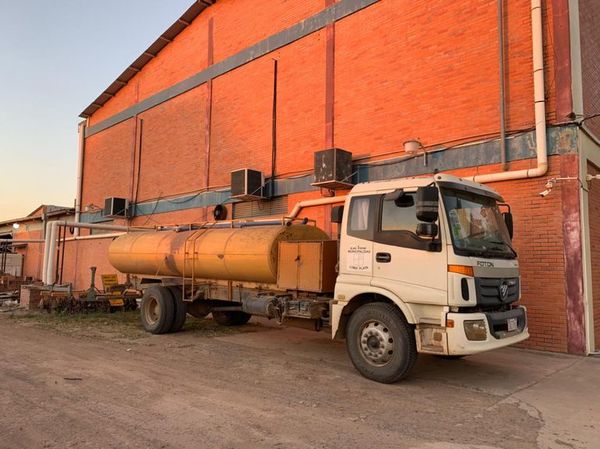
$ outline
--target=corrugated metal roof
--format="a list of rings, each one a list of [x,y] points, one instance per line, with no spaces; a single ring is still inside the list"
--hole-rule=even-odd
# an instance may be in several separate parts
[[[79,115],[83,118],[88,118],[99,109],[107,102],[137,74],[147,64],[178,35],[191,24],[192,21],[208,7],[215,3],[218,0],[196,0],[193,5],[144,52],[93,102]]]
[[[71,207],[50,205],[41,205],[33,211],[26,217],[22,217],[1,221],[0,222],[0,226],[16,223],[40,220],[42,219],[42,215],[34,215],[39,209],[44,208],[47,216],[50,217],[60,215],[72,215],[75,213],[75,209]]]

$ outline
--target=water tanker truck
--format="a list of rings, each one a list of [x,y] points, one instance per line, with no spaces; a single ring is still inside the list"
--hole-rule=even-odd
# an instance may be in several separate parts
[[[217,323],[228,326],[245,324],[253,315],[293,324],[306,323],[315,329],[330,328],[333,339],[345,339],[349,356],[356,369],[367,378],[386,383],[398,381],[409,373],[419,353],[459,357],[510,345],[528,338],[526,309],[516,304],[520,297],[520,280],[517,256],[511,244],[512,216],[500,195],[489,187],[448,175],[438,174],[431,177],[365,183],[354,186],[342,205],[332,208],[332,222],[338,223],[339,237],[335,241],[308,220],[282,219],[278,221],[218,222],[145,232],[128,233],[114,240],[109,249],[109,259],[114,268],[143,280],[145,288],[141,306],[141,320],[146,330],[156,334],[180,331],[188,314],[198,317],[212,316]]]

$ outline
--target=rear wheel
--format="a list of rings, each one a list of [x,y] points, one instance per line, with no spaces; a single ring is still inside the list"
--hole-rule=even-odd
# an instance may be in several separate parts
[[[239,311],[235,311],[221,312],[216,311],[212,313],[213,318],[219,325],[228,326],[238,326],[246,324],[250,319],[251,315],[244,312]]]
[[[358,308],[350,317],[347,327],[347,349],[352,362],[357,370],[365,377],[383,383],[393,383],[407,376],[416,362],[417,354],[414,332],[400,311],[396,306],[386,303],[369,303]]]
[[[145,290],[141,304],[141,321],[146,331],[155,334],[162,334],[168,332],[173,324],[175,308],[174,300],[171,291],[165,287],[159,286],[154,286]]]
[[[186,305],[183,300],[182,289],[178,287],[172,286],[167,288],[173,297],[174,307],[174,316],[172,324],[168,332],[176,332],[180,331],[185,323],[187,313],[186,312]]]

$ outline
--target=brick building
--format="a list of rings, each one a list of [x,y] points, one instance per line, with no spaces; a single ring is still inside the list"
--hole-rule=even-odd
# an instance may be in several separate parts
[[[470,0],[418,2],[399,0],[208,0],[195,2],[186,13],[135,61],[81,115],[81,157],[80,220],[87,222],[107,221],[100,211],[106,198],[117,197],[131,201],[133,217],[113,223],[145,226],[210,220],[214,206],[225,203],[232,218],[281,214],[293,208],[295,202],[328,194],[313,186],[313,152],[337,146],[353,153],[353,183],[443,171],[465,176],[536,168],[536,152],[532,8],[532,0]],[[543,176],[491,183],[511,203],[515,219],[515,244],[522,268],[523,302],[529,309],[531,339],[525,343],[529,348],[586,354],[600,348],[600,264],[594,250],[600,249],[600,180],[587,181],[586,175],[600,173],[600,105],[600,36],[595,30],[600,24],[600,4],[592,0],[543,0],[542,5],[543,62],[546,134],[549,169]],[[104,257],[110,238],[67,242],[65,278],[84,288],[91,264],[102,272],[114,272]],[[236,203],[230,200],[230,171],[245,167],[263,171],[272,199],[252,203]],[[428,153],[427,161],[403,153],[403,141],[418,138]],[[332,235],[327,206],[303,211]],[[552,178],[550,193],[543,198],[538,194]]]
[[[48,223],[58,220],[70,222],[74,220],[74,209],[70,207],[51,205],[41,205],[26,216],[0,222],[0,247],[4,246],[5,251],[19,255],[22,260],[22,270],[17,274],[34,279],[41,279],[44,248],[43,238],[45,235]],[[65,237],[72,237],[73,233],[67,229]]]

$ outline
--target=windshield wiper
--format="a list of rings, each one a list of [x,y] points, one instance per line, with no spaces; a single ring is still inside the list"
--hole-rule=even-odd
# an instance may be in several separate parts
[[[516,253],[516,252],[512,246],[510,244],[505,241],[493,240],[488,240],[489,243],[495,244],[499,244],[504,245],[510,249],[512,251]]]

